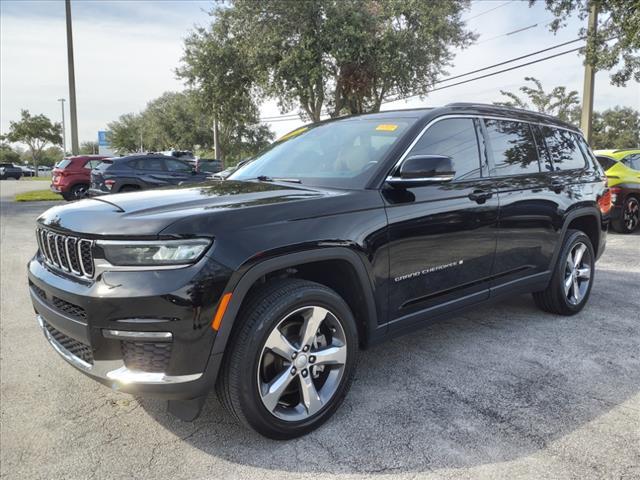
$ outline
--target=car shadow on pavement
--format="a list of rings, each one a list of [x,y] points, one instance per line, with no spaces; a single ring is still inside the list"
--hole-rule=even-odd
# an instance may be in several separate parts
[[[507,301],[446,320],[362,352],[353,387],[341,408],[322,428],[302,438],[283,442],[268,440],[236,423],[211,394],[199,419],[187,424],[166,413],[164,402],[140,399],[142,406],[152,417],[182,440],[211,455],[241,465],[303,473],[361,473],[422,472],[445,468],[459,468],[513,460],[540,451],[626,401],[640,390],[640,325],[636,318],[640,302],[638,298],[628,299],[623,292],[636,289],[640,274],[632,271],[612,272],[604,270],[597,275],[590,304],[581,314],[569,318],[542,313],[536,308],[530,296],[517,296]],[[637,411],[623,405],[618,411],[637,423]],[[617,288],[612,291],[606,287],[615,281]],[[608,310],[616,304],[617,316]],[[179,456],[180,448],[168,455]]]

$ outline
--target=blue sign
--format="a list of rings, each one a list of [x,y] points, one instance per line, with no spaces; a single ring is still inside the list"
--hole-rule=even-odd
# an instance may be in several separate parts
[[[109,144],[107,138],[107,131],[98,131],[98,145],[101,146],[105,147],[109,146]]]

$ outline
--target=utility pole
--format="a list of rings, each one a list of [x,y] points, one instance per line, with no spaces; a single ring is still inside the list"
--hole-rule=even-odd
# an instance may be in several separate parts
[[[64,105],[65,99],[63,98],[59,98],[58,101],[61,102],[62,120],[62,128],[63,150],[63,156],[66,156],[66,133],[65,116],[65,112]]]
[[[583,88],[583,94],[581,118],[581,128],[588,143],[590,144],[592,139],[592,128],[593,110],[594,90],[595,67],[585,60],[585,68]],[[595,38],[597,31],[597,7],[596,2],[592,0],[590,3],[590,8],[588,21],[587,48],[592,47],[595,42]]]
[[[72,155],[78,155],[79,149],[77,127],[77,119],[75,79],[73,45],[72,31],[71,8],[70,0],[65,0],[66,16],[67,51],[68,63],[68,71],[70,106],[71,135],[72,151]]]
[[[214,115],[213,128],[214,150],[214,155],[216,160],[221,161],[223,169],[224,167],[224,163],[221,158],[221,154],[219,142],[219,127],[217,118],[217,114],[215,117]]]

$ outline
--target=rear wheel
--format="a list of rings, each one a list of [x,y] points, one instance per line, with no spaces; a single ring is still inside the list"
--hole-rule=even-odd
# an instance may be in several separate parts
[[[545,290],[532,294],[538,307],[548,312],[564,315],[572,315],[580,312],[588,300],[593,282],[594,275],[595,259],[594,251],[589,237],[581,231],[575,230],[568,230],[565,242],[556,264],[551,281]]]
[[[76,200],[86,197],[89,186],[88,184],[75,184],[70,190],[68,196],[63,197],[67,200]]]
[[[118,193],[121,193],[132,192],[140,190],[140,188],[136,186],[130,185],[125,185],[119,189]]]
[[[242,310],[238,319],[239,329],[231,340],[217,387],[218,394],[225,407],[243,423],[269,438],[284,439],[297,437],[317,428],[329,418],[339,406],[348,391],[355,368],[358,345],[355,321],[349,307],[336,292],[320,284],[296,279],[287,279],[257,291]]]
[[[625,234],[634,232],[640,224],[640,199],[631,196],[626,199],[622,208],[621,218],[612,221],[612,226],[615,231],[619,233],[625,233]]]

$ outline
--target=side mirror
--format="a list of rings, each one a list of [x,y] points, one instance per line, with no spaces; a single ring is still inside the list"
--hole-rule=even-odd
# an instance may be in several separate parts
[[[439,155],[412,155],[404,160],[400,168],[399,176],[391,176],[387,178],[386,182],[390,185],[397,188],[402,188],[422,186],[435,183],[452,181],[456,173],[453,169],[453,163],[450,157]]]

